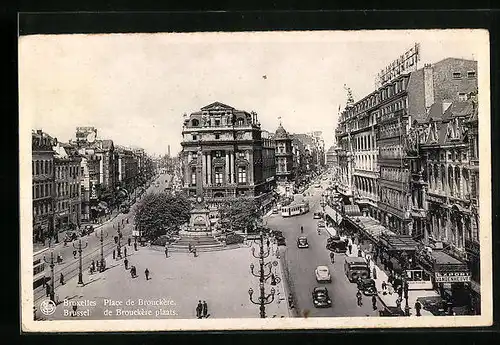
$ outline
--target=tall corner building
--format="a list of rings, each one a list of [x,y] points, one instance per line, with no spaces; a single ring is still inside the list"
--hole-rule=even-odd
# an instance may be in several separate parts
[[[203,197],[212,211],[216,212],[219,207],[232,201],[236,198],[251,198],[256,200],[261,207],[265,208],[270,204],[275,183],[275,171],[274,142],[268,132],[262,131],[256,113],[236,109],[228,105],[218,102],[214,102],[189,115],[185,115],[182,133],[182,150],[181,155],[183,175],[183,189],[190,198],[196,197],[196,171],[198,159],[198,155],[202,155],[202,177]]]

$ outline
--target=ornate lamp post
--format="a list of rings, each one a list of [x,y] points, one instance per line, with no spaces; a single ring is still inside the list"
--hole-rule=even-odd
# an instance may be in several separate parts
[[[118,223],[118,228],[117,232],[118,234],[117,251],[117,257],[121,259],[122,258],[121,251],[121,240],[122,234],[121,230],[120,223]]]
[[[99,271],[102,272],[105,270],[105,261],[103,252],[103,248],[104,238],[106,238],[108,237],[108,233],[101,229],[100,234],[100,236],[97,235],[97,232],[95,232],[96,237],[100,238],[100,260]],[[104,235],[105,233],[105,237]]]
[[[47,261],[44,255],[43,259],[45,263],[49,264],[51,271],[51,278],[50,291],[49,296],[50,294],[50,300],[55,303],[55,296],[54,277],[54,266],[55,268],[54,259],[54,255],[53,251],[51,251],[50,256],[50,261]]]
[[[256,301],[253,298],[253,290],[251,287],[248,291],[250,300],[253,304],[260,305],[260,317],[265,319],[266,315],[265,310],[265,306],[273,302],[275,295],[275,289],[271,287],[270,294],[265,294],[264,284],[265,280],[272,274],[272,265],[276,266],[278,264],[277,261],[272,262],[264,263],[264,259],[270,255],[270,246],[268,241],[267,244],[267,248],[268,249],[264,250],[264,239],[263,232],[260,230],[259,252],[257,256],[255,253],[255,247],[252,248],[252,254],[254,257],[259,259],[259,264],[260,268],[258,273],[254,272],[255,265],[250,263],[250,269],[253,276],[259,277],[260,294]],[[265,267],[269,267],[269,271],[266,274]]]
[[[82,247],[82,241],[80,238],[78,241],[78,246],[75,246],[75,243],[73,243],[74,248],[78,250],[79,256],[79,267],[78,282],[77,284],[82,286],[84,285],[83,281],[82,264],[82,250],[86,248],[89,245],[86,242],[84,247]]]

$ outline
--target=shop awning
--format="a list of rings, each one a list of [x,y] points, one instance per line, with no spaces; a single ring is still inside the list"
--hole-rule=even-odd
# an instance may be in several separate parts
[[[380,238],[381,243],[389,250],[394,251],[416,251],[419,244],[410,236],[408,235],[395,235],[383,234]]]
[[[422,252],[418,259],[423,268],[427,267],[434,275],[435,281],[439,283],[446,283],[471,282],[471,274],[467,264],[455,258],[441,250],[433,250],[430,252]]]
[[[344,208],[344,213],[349,216],[361,216],[362,214],[360,210],[358,205],[345,205]]]
[[[342,222],[343,218],[341,214],[330,206],[326,204],[325,208],[325,212],[328,216],[332,218],[334,222],[338,225]]]
[[[396,235],[385,227],[381,225],[379,221],[371,217],[362,216],[352,217],[352,218],[357,226],[369,236],[373,238],[377,242],[382,234],[391,235]]]

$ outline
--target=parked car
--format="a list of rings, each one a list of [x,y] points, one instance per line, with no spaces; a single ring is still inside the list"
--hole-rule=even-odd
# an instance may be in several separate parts
[[[279,213],[279,209],[276,207],[272,209],[272,214],[278,214]]]
[[[386,306],[384,309],[379,311],[379,315],[383,317],[385,316],[388,317],[392,317],[405,316],[405,315],[404,311],[400,308],[393,306]]]
[[[315,270],[315,274],[317,282],[326,282],[331,283],[332,279],[330,274],[329,269],[327,266],[318,266]]]
[[[357,284],[357,288],[366,296],[368,296],[377,295],[377,291],[376,287],[375,282],[373,279],[369,278],[364,278],[366,279],[360,279]]]
[[[331,251],[338,253],[346,253],[347,251],[348,244],[347,240],[342,239],[338,236],[333,236],[329,238],[328,237],[326,248]]]
[[[309,243],[308,245],[307,237],[303,236],[301,236],[297,238],[297,247],[302,249],[303,248],[309,248]]]
[[[325,222],[323,220],[319,220],[317,224],[317,227],[322,228],[326,227],[325,226]]]
[[[332,302],[329,296],[328,289],[325,287],[315,287],[312,293],[312,297],[313,303],[316,308],[326,307],[330,307],[332,306]]]
[[[321,212],[315,212],[313,215],[313,219],[319,219],[323,218],[321,216]]]

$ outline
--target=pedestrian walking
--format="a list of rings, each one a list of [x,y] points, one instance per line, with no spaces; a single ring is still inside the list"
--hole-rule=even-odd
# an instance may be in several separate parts
[[[199,302],[196,308],[196,314],[198,319],[200,319],[202,316],[202,311],[203,307],[200,299]]]
[[[358,290],[356,296],[357,300],[357,304],[360,308],[362,305],[362,295],[360,291],[361,290]]]
[[[383,295],[386,295],[387,294],[386,289],[387,289],[387,285],[385,281],[383,281],[381,285],[382,289]]]
[[[63,285],[64,285],[64,276],[62,272],[60,275],[60,284]]]
[[[334,252],[330,252],[330,256],[331,262],[333,265],[335,261],[335,256]]]
[[[193,249],[194,258],[195,257],[197,257],[197,251],[195,246]]]
[[[207,301],[203,301],[202,308],[202,313],[204,318],[207,318],[208,314],[208,306],[206,302]]]
[[[190,242],[188,245],[188,248],[189,252],[192,252],[192,246]]]
[[[124,256],[127,257],[127,247],[124,247]]]
[[[149,280],[149,273],[150,273],[148,269],[146,267],[145,272],[144,270],[146,280]]]
[[[168,248],[169,247],[165,246],[165,257],[168,258]]]
[[[128,268],[128,263],[129,263],[128,259],[125,258],[124,263],[126,271]]]
[[[114,249],[112,253],[113,259],[116,259],[116,252]]]
[[[350,242],[348,245],[349,254],[352,255],[352,245]]]
[[[371,299],[372,301],[372,306],[373,310],[377,310],[377,299],[375,295],[373,295]]]
[[[131,244],[131,239],[129,236],[128,241],[128,246],[132,245]]]
[[[396,304],[397,308],[401,308],[402,299],[399,297],[396,299]]]
[[[377,273],[375,265],[374,265],[372,269],[372,277],[375,281],[377,278]]]
[[[134,246],[134,250],[137,251],[137,244],[135,241]]]
[[[46,284],[46,297],[49,297],[51,289],[51,286],[48,284]]]

